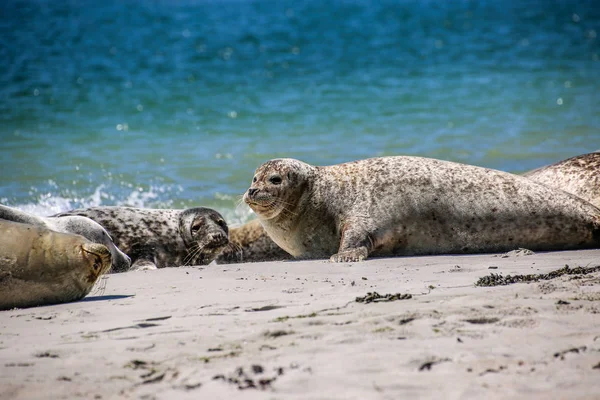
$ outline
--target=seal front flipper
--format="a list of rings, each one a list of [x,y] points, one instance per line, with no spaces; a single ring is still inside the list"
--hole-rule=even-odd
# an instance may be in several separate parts
[[[368,256],[368,252],[365,246],[361,246],[361,247],[339,252],[335,254],[330,257],[330,262],[357,262],[364,261]]]
[[[370,235],[361,228],[359,222],[346,222],[342,230],[342,236],[340,246],[338,252],[330,257],[330,262],[357,262],[366,260],[373,247],[373,241]]]
[[[158,269],[158,268],[154,262],[146,259],[137,259],[132,265],[130,269],[131,270],[141,271],[146,270],[154,270]]]

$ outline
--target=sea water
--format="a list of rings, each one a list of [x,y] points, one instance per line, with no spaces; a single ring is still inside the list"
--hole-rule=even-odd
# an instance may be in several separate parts
[[[242,0],[104,0],[7,0],[0,3],[0,202],[42,215],[78,207],[113,205],[178,208],[205,205],[221,211],[232,225],[249,219],[249,208],[238,204],[258,165],[274,157],[294,157],[319,166],[376,156],[417,155],[473,164],[517,173],[600,148],[600,8],[596,1],[509,0],[495,1]]]

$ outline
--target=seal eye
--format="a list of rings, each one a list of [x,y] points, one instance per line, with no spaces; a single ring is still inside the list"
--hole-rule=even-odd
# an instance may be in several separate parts
[[[192,225],[190,230],[192,235],[197,234],[200,229],[202,225],[202,224],[198,222]]]
[[[275,185],[278,185],[282,183],[282,178],[279,176],[273,176],[269,178],[269,182]]]
[[[227,226],[224,220],[223,219],[219,219],[217,222],[218,225],[224,229],[226,229]]]
[[[94,262],[93,267],[96,272],[97,272],[101,269],[102,265],[102,261],[100,257],[99,256],[95,256],[94,258]]]
[[[255,183],[257,182],[257,178],[258,177],[254,176],[252,182]]]

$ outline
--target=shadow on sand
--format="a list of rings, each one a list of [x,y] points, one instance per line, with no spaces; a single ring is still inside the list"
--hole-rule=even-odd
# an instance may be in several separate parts
[[[87,302],[100,301],[113,300],[117,300],[129,298],[136,296],[134,295],[102,295],[100,296],[88,296],[80,300],[80,302]]]

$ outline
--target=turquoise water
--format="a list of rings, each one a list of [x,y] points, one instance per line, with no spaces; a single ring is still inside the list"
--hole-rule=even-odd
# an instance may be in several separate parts
[[[520,172],[600,147],[600,9],[594,1],[218,1],[97,1],[7,0],[0,5],[0,202],[44,215],[75,207],[97,205],[127,205],[150,207],[214,206],[234,224],[248,218],[248,208],[235,206],[260,162],[276,157],[292,157],[322,165],[375,156],[403,154],[435,157],[516,172]]]

